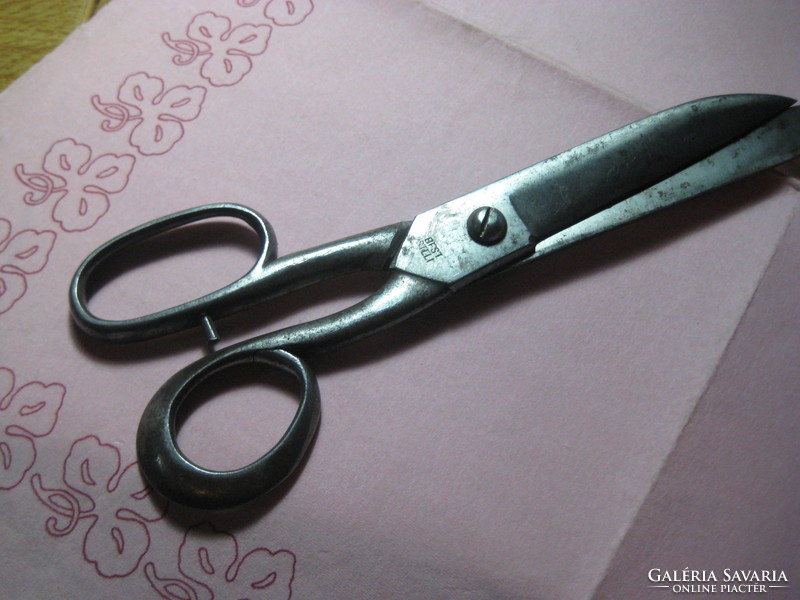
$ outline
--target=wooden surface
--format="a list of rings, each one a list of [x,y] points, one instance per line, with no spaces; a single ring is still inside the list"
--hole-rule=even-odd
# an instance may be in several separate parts
[[[93,15],[99,7],[109,0],[1,0],[0,5],[0,90],[6,87],[29,68],[58,45],[70,32]]]

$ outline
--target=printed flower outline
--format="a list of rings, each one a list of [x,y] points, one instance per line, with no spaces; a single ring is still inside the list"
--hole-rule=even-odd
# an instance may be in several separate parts
[[[282,26],[290,26],[297,25],[303,22],[308,15],[313,11],[314,5],[312,0],[268,0],[264,10],[264,16],[277,25]],[[244,7],[251,7],[256,5],[262,0],[237,0],[238,5]]]
[[[0,367],[0,442],[0,489],[7,490],[14,488],[22,481],[36,460],[36,445],[33,438],[41,438],[50,434],[55,426],[66,391],[63,385],[56,383],[47,385],[40,382],[27,383],[15,391],[15,376],[13,371],[4,367]]]
[[[162,39],[167,46],[179,53],[172,58],[174,63],[181,66],[190,64],[200,57],[203,57],[199,74],[211,84],[218,87],[235,85],[252,70],[252,61],[250,57],[262,54],[266,51],[272,28],[265,24],[261,25],[243,24],[233,28],[231,20],[226,17],[208,11],[196,15],[188,26],[186,33],[188,39],[178,40],[174,39],[167,33],[162,34]]]
[[[109,195],[121,192],[126,187],[135,163],[135,156],[128,154],[118,155],[109,153],[93,158],[92,148],[71,138],[56,141],[45,155],[42,164],[43,173],[27,173],[22,164],[16,164],[15,171],[18,180],[32,190],[23,196],[23,201],[30,205],[40,205],[55,196],[56,202],[52,212],[52,218],[65,232],[84,231],[92,227],[108,211],[110,204]]]
[[[160,520],[164,516],[165,507],[150,500],[150,488],[143,483],[135,462],[121,469],[120,453],[114,445],[102,443],[96,436],[89,435],[74,442],[63,465],[63,478],[66,488],[54,489],[44,487],[39,474],[32,475],[31,485],[39,501],[57,515],[47,518],[45,529],[50,535],[58,537],[70,534],[84,518],[90,523],[83,542],[83,554],[86,561],[93,565],[97,573],[104,577],[125,577],[136,571],[142,558],[150,546],[150,537],[147,524]]]
[[[137,72],[127,77],[121,85],[117,94],[117,103],[103,103],[97,95],[92,96],[91,101],[94,108],[108,118],[101,123],[101,130],[109,132],[119,131],[132,121],[136,123],[129,136],[130,143],[143,155],[161,155],[171,150],[184,134],[184,123],[196,119],[200,114],[207,90],[201,86],[190,87],[181,85],[166,89],[165,82],[160,77],[151,76],[144,72]]]
[[[56,238],[55,232],[47,230],[42,231],[30,230],[24,230],[12,236],[12,226],[8,220],[0,218],[0,314],[7,312],[25,293],[27,289],[27,276],[40,272],[47,262]]]
[[[219,597],[240,600],[289,600],[293,594],[291,588],[295,573],[296,556],[291,551],[283,549],[274,552],[264,547],[257,548],[240,557],[237,539],[230,533],[218,529],[209,523],[201,523],[187,529],[178,552],[178,567],[181,577],[172,578],[159,576],[153,563],[146,564],[144,569],[146,577],[156,591],[166,600],[212,600]]]

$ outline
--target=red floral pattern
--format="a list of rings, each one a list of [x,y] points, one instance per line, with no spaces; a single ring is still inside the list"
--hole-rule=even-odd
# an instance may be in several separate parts
[[[7,312],[25,293],[27,289],[27,276],[40,272],[46,265],[56,237],[55,233],[51,231],[24,230],[12,236],[12,226],[8,220],[0,218],[0,314]]]
[[[118,103],[103,103],[97,95],[92,97],[93,107],[108,118],[100,124],[102,129],[109,132],[118,131],[130,123],[135,123],[129,138],[130,144],[144,155],[161,155],[171,150],[184,134],[184,122],[191,121],[199,116],[206,93],[202,86],[189,87],[181,85],[166,89],[164,80],[140,71],[127,77],[121,85],[117,94]]]
[[[53,434],[66,391],[62,384],[29,383],[17,388],[13,371],[0,367],[0,490],[24,490],[20,483],[27,481],[45,513],[44,530],[56,540],[79,540],[83,558],[99,576],[113,579],[143,574],[158,597],[183,600],[212,598],[291,599],[297,558],[292,551],[258,546],[244,552],[233,534],[206,523],[179,530],[171,545],[175,562],[165,565],[164,543],[173,530],[162,525],[166,507],[152,496],[133,463],[124,464],[118,448],[91,434],[71,443],[68,450],[59,448],[60,440]],[[43,155],[40,168],[14,167],[16,178],[25,188],[21,201],[32,207],[52,205],[46,217],[67,232],[83,232],[94,226],[111,209],[111,197],[127,188],[137,159],[134,155],[157,156],[170,152],[185,135],[187,125],[200,117],[209,89],[235,86],[253,70],[255,59],[266,52],[274,27],[296,25],[304,21],[314,8],[312,0],[268,0],[261,6],[265,21],[234,24],[228,16],[207,11],[194,15],[185,26],[183,38],[175,40],[165,32],[161,38],[174,53],[171,72],[163,78],[140,70],[124,78],[112,102],[101,101],[99,93],[90,97],[92,107],[101,113],[100,131],[111,134],[126,129],[132,153],[103,151],[96,139],[91,146],[67,137],[55,141]],[[28,228],[14,234],[11,222],[0,217],[0,314],[8,311],[26,293],[28,277],[45,269],[57,235],[47,227]],[[60,475],[34,472],[38,450],[46,448],[64,459]],[[169,79],[182,73],[173,69],[194,63],[199,66],[194,84]],[[256,7],[262,0],[235,0],[240,7]],[[152,535],[155,527],[160,530],[157,538]]]
[[[313,11],[314,6],[312,0],[267,0],[264,10],[264,16],[277,25],[282,26],[290,26],[297,25],[303,22],[308,15]],[[245,7],[251,7],[256,5],[262,0],[238,0],[239,5]]]
[[[178,53],[172,60],[176,65],[187,65],[200,58],[201,62],[200,75],[214,86],[230,86],[236,84],[251,70],[253,65],[250,57],[262,54],[266,51],[271,32],[270,25],[259,25],[245,24],[233,27],[229,18],[210,12],[204,12],[194,17],[186,30],[187,39],[175,40],[167,33],[162,35],[163,42]]]
[[[178,552],[178,569],[180,577],[160,577],[154,564],[145,565],[145,573],[152,586],[167,600],[230,598],[238,600],[289,600],[292,594],[291,586],[294,579],[296,558],[294,554],[287,550],[272,551],[261,546],[241,556],[235,536],[208,523],[202,523],[187,529]]]
[[[45,155],[42,164],[43,173],[28,174],[20,163],[14,169],[18,179],[33,191],[25,194],[22,199],[29,205],[42,204],[52,197],[56,199],[51,218],[66,232],[84,231],[92,227],[109,209],[109,195],[121,192],[126,187],[136,159],[131,155],[104,154],[92,159],[92,150],[88,145],[79,143],[72,138],[56,141]]]
[[[36,438],[41,438],[50,434],[55,426],[66,390],[62,384],[45,384],[38,382],[31,382],[15,390],[15,376],[12,370],[0,366],[0,489],[7,490],[16,487],[24,478],[36,460]]]
[[[42,503],[58,516],[47,519],[46,530],[53,536],[64,536],[73,532],[81,521],[88,520],[90,524],[83,541],[83,552],[85,560],[93,565],[97,573],[105,577],[118,577],[130,575],[137,569],[142,558],[149,548],[150,540],[147,524],[163,518],[164,507],[150,499],[150,489],[143,483],[135,462],[122,469],[119,450],[113,445],[101,443],[97,437],[89,436],[74,442],[63,465],[63,482],[67,487],[52,489],[43,486],[40,475],[33,475],[32,482],[34,492]]]

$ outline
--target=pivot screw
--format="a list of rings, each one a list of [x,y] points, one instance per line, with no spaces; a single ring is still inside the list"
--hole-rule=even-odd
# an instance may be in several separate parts
[[[502,212],[492,207],[480,207],[471,213],[467,221],[467,230],[470,237],[473,241],[485,246],[491,246],[496,244],[503,240],[507,232],[507,222]]]

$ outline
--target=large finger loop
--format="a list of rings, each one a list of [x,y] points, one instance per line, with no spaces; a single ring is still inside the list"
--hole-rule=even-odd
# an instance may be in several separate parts
[[[255,499],[280,485],[301,462],[315,434],[320,417],[320,399],[316,379],[304,361],[281,349],[254,352],[225,352],[207,357],[182,370],[165,383],[155,395],[144,411],[137,434],[137,448],[140,470],[149,484],[164,497],[179,504],[199,509],[224,509],[243,504]],[[276,445],[260,458],[245,467],[230,471],[215,471],[203,468],[190,460],[181,452],[176,443],[176,418],[181,404],[193,390],[210,376],[228,367],[249,362],[259,363],[288,372],[296,378],[303,389],[297,411],[288,429]]]

